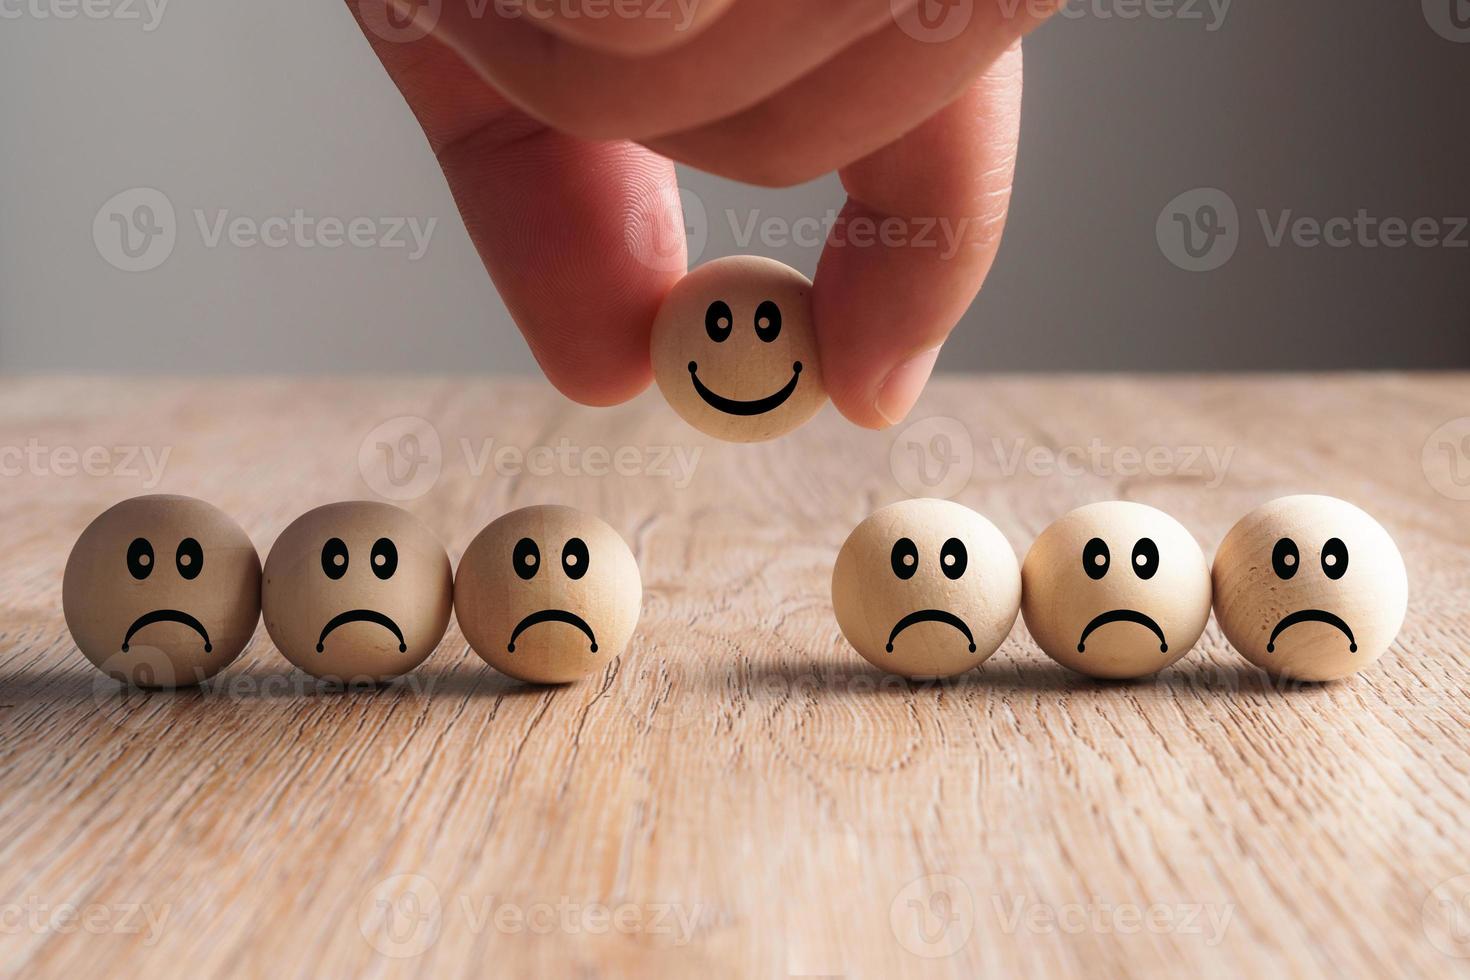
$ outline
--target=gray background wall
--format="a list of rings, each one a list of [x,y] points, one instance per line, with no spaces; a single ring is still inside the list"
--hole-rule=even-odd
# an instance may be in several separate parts
[[[946,350],[941,369],[1470,367],[1470,231],[1451,219],[1470,215],[1470,31],[1454,27],[1451,3],[1470,19],[1470,0],[1236,0],[1153,0],[1152,15],[1136,0],[1075,0],[1065,15],[1030,38],[1021,161],[1007,240],[987,288]],[[105,16],[61,19],[69,0],[2,0],[0,17],[0,371],[529,371],[535,368],[482,269],[414,122],[339,2],[167,3],[156,21],[145,0],[99,0]],[[420,259],[407,248],[209,247],[195,218],[290,216],[298,208],[313,217],[439,220]],[[709,218],[705,258],[740,250],[731,229],[752,217],[822,216],[841,202],[834,179],[768,192],[685,171],[680,182],[702,200]],[[151,272],[120,272],[117,234],[107,246],[109,198],[138,187],[156,190],[176,212],[174,246]],[[1354,218],[1362,210],[1375,219],[1421,220],[1421,243],[1388,248],[1378,234],[1353,231],[1343,247],[1270,240],[1261,220]],[[1197,215],[1201,188],[1218,188],[1239,216],[1205,261],[1213,271],[1185,271],[1174,214]],[[811,273],[816,248],[760,247]],[[131,192],[111,209],[129,215],[158,196]]]

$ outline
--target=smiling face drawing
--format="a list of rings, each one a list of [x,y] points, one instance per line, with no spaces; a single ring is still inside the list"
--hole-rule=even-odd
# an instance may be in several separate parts
[[[1352,674],[1380,657],[1398,633],[1407,606],[1407,577],[1402,557],[1388,533],[1371,517],[1351,504],[1328,496],[1298,495],[1273,500],[1242,518],[1223,540],[1213,566],[1216,617],[1230,642],[1249,661],[1275,675],[1306,681],[1331,680]]]
[[[452,576],[446,552],[431,531],[409,513],[387,504],[358,501],[327,505],[304,514],[284,530],[266,559],[262,602],[267,629],[285,658],[314,677],[384,682],[413,669],[432,653],[446,630],[452,598]]]
[[[1211,591],[1209,569],[1202,552],[1188,531],[1170,516],[1154,508],[1133,502],[1109,501],[1077,508],[1048,527],[1036,540],[1023,563],[1023,616],[1032,636],[1047,655],[1068,668],[1095,677],[1111,679],[1135,678],[1152,674],[1177,661],[1195,645],[1209,618]]]
[[[938,499],[913,499],[882,508],[856,527],[840,550],[832,577],[833,609],[843,634],[864,659],[891,673],[917,678],[952,676],[974,668],[994,653],[1014,625],[1021,599],[1021,579],[1014,552],[1000,531],[987,519],[962,505]]]
[[[666,400],[682,418],[705,433],[728,441],[747,442],[768,440],[792,430],[812,417],[825,403],[810,307],[811,283],[798,272],[773,260],[750,255],[719,259],[696,268],[677,283],[662,306],[652,327],[651,348],[656,380]]]
[[[621,537],[607,523],[573,508],[535,505],[505,515],[484,528],[465,551],[455,582],[455,611],[462,633],[481,658],[501,672],[532,683],[566,683],[601,668],[624,650],[637,624],[641,603],[641,581],[636,561]]]
[[[119,680],[145,687],[175,687],[198,683],[224,668],[239,654],[254,632],[260,611],[260,564],[256,551],[243,530],[223,512],[202,501],[182,496],[154,495],[124,500],[101,515],[82,533],[67,562],[63,585],[63,602],[67,623],[80,650],[100,669]]]

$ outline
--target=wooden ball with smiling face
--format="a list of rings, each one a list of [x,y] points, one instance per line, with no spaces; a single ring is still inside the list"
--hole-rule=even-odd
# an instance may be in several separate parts
[[[149,495],[122,501],[101,514],[82,532],[67,561],[62,588],[65,619],[80,651],[96,666],[113,678],[142,687],[172,688],[196,684],[217,673],[237,657],[252,637],[260,616],[261,569],[257,552],[243,529],[226,514],[204,501],[178,495]]]
[[[825,402],[811,309],[811,283],[803,275],[779,262],[753,255],[716,259],[693,270],[674,286],[656,316],[651,332],[651,351],[655,380],[668,403],[685,421],[708,435],[731,442],[760,442],[785,434],[812,418]]]
[[[853,530],[839,551],[832,577],[832,606],[843,635],[862,657],[883,670],[913,678],[951,677],[976,667],[995,652],[1012,629],[1021,603],[1021,578],[1014,551],[1000,531],[989,520],[962,505],[946,500],[922,498],[899,502],[876,511]]]
[[[309,675],[343,682],[385,682],[414,669],[434,651],[446,631],[452,602],[452,573],[445,549],[426,526],[406,511],[383,502],[351,501],[318,507],[293,521],[282,533],[268,555],[264,571],[263,608],[266,627],[282,656]]]
[[[1195,538],[1169,514],[1135,502],[1109,501],[1080,507],[1051,524],[1035,541],[1023,564],[1023,615],[1030,633],[1044,652],[1063,666],[1090,676],[1107,679],[1127,679],[1148,676],[1179,660],[1196,644],[1208,621],[1211,597],[1210,569]]]
[[[528,507],[506,514],[485,527],[467,547],[456,575],[454,603],[459,625],[468,643],[490,666],[512,677],[534,683],[567,683],[601,668],[626,649],[639,619],[642,594],[640,573],[632,552],[614,529],[600,519],[570,507],[543,505]]]
[[[1406,613],[1408,585],[1404,560],[1388,532],[1372,517],[1352,504],[1329,496],[1299,494],[1270,501],[1243,517],[1222,541],[1213,566],[1215,615],[1228,640],[1248,661],[1274,675],[1302,681],[1327,681],[1351,675],[1380,658],[1398,634]]]

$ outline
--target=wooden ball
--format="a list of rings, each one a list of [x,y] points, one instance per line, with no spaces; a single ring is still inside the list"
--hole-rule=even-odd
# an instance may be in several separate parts
[[[300,516],[283,531],[271,549],[264,568],[263,607],[265,626],[280,652],[292,664],[315,677],[342,682],[386,682],[417,667],[434,651],[446,631],[452,602],[452,572],[444,547],[423,523],[403,509],[381,502],[351,501],[321,506]]]
[[[862,657],[883,670],[913,678],[948,677],[973,669],[992,655],[1008,635],[1016,619],[1021,601],[1021,577],[1014,551],[1000,531],[984,516],[948,500],[921,498],[892,504],[873,513],[853,530],[839,551],[832,577],[832,606],[843,635]]]
[[[1155,508],[1132,502],[1110,500],[1077,508],[1050,525],[1033,544],[1022,565],[1024,621],[1039,647],[1060,665],[1090,676],[1109,680],[1148,676],[1179,660],[1195,646],[1205,627],[1210,612],[1211,586],[1209,566],[1196,540],[1175,518]]]
[[[671,407],[686,421],[704,433],[726,441],[749,442],[769,440],[793,430],[813,417],[825,402],[811,309],[811,282],[781,262],[751,255],[716,259],[693,270],[675,285],[660,308],[651,330],[651,353],[656,382]]]
[[[626,649],[639,619],[642,597],[641,577],[635,558],[623,539],[603,520],[569,507],[541,504],[505,514],[484,528],[465,550],[455,581],[455,611],[467,643],[492,667],[512,677],[534,683],[567,683],[601,668]]]
[[[1327,681],[1351,675],[1379,658],[1396,637],[1406,614],[1408,590],[1407,572],[1400,552],[1386,530],[1366,512],[1340,499],[1319,495],[1293,495],[1270,501],[1240,519],[1221,543],[1213,567],[1215,617],[1230,643],[1250,662],[1276,676],[1305,681]]]
[[[243,529],[226,514],[204,501],[178,495],[147,495],[119,502],[92,521],[76,542],[66,564],[62,589],[65,619],[78,647],[90,662],[113,678],[142,687],[172,688],[196,684],[220,671],[237,657],[253,635],[260,615],[261,569],[257,552]]]

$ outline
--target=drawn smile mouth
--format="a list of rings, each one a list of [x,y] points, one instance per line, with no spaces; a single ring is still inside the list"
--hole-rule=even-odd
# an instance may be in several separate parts
[[[886,645],[887,652],[892,653],[894,641],[901,632],[910,627],[923,622],[936,622],[950,625],[963,634],[968,642],[969,651],[973,653],[976,648],[971,630],[963,620],[952,613],[936,609],[925,609],[908,614],[895,624]]]
[[[1277,623],[1270,636],[1266,651],[1274,654],[1276,638],[1284,631],[1294,625],[1306,622],[1319,622],[1335,627],[1344,634],[1349,641],[1350,652],[1356,653],[1358,648],[1351,629],[1343,619],[1327,611],[1315,609],[1306,609],[1289,614]]]
[[[515,627],[507,645],[507,652],[515,653],[515,640],[526,630],[541,623],[558,622],[573,626],[581,630],[588,638],[590,645],[590,652],[596,653],[599,649],[593,632],[589,624],[576,614],[560,609],[546,609],[531,614],[522,619]]]
[[[204,639],[204,649],[206,653],[213,652],[207,631],[201,622],[194,617],[182,611],[169,609],[158,609],[145,614],[137,618],[127,630],[121,646],[122,653],[130,650],[130,641],[136,632],[150,625],[163,622],[179,623],[192,629]]]
[[[691,361],[688,366],[694,388],[703,400],[718,411],[735,416],[754,416],[771,411],[783,404],[796,389],[803,367],[800,361],[793,362],[793,376],[783,388],[771,395],[759,399],[744,401],[727,398],[712,391],[701,382],[697,375],[697,362]]]
[[[340,626],[355,622],[365,622],[375,624],[389,630],[399,641],[398,652],[406,652],[406,645],[401,629],[391,618],[375,610],[358,609],[341,613],[328,622],[321,632],[316,648],[317,653],[324,652],[324,642],[328,635]]]
[[[1079,653],[1085,652],[1085,641],[1093,631],[1105,625],[1120,622],[1128,622],[1143,626],[1151,630],[1160,639],[1160,653],[1168,653],[1168,647],[1162,629],[1152,618],[1136,610],[1124,609],[1116,609],[1099,615],[1092,620],[1083,631],[1077,647]]]

